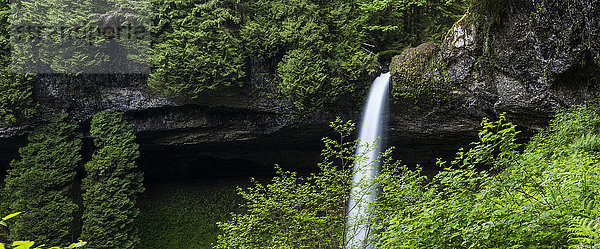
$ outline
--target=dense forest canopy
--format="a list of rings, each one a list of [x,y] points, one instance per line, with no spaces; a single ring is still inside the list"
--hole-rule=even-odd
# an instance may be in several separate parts
[[[244,2],[242,1],[185,1],[154,1],[155,15],[156,38],[153,49],[153,71],[150,76],[150,85],[167,94],[186,94],[192,97],[200,91],[221,85],[243,84],[253,62],[267,63],[272,73],[276,75],[276,85],[282,94],[290,98],[298,108],[309,110],[329,106],[344,97],[355,97],[364,93],[365,83],[376,70],[378,58],[384,65],[391,55],[400,53],[402,49],[427,41],[441,41],[447,30],[466,11],[469,1],[389,1],[323,1],[295,0],[291,1],[261,0]]]
[[[350,1],[284,0],[199,0],[185,1],[173,0],[127,1],[106,0],[97,2],[51,0],[11,2],[4,0],[0,3],[1,32],[0,37],[2,68],[0,72],[1,91],[0,117],[6,124],[26,119],[35,113],[35,105],[31,98],[30,73],[63,73],[70,75],[107,72],[132,73],[149,72],[148,84],[157,91],[171,97],[196,98],[200,92],[222,86],[239,86],[247,83],[255,63],[268,64],[268,73],[274,75],[273,88],[291,101],[301,112],[330,107],[334,104],[360,98],[366,90],[366,84],[380,65],[388,63],[392,55],[400,53],[404,48],[417,45],[425,41],[441,41],[449,28],[466,10],[470,4],[470,0],[356,0]],[[132,39],[129,32],[139,35]]]

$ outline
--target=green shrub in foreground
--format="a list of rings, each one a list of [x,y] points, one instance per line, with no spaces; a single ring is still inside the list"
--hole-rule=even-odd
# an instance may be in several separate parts
[[[350,168],[352,164],[355,144],[352,140],[346,141],[354,127],[350,122],[342,123],[339,119],[331,124],[340,136],[340,141],[324,138],[325,148],[322,153],[324,160],[319,165],[321,172],[305,176],[300,176],[296,173],[284,171],[277,167],[277,174],[268,185],[255,182],[254,187],[238,191],[244,200],[240,212],[232,214],[232,219],[217,224],[222,231],[215,246],[220,249],[231,248],[239,249],[274,248],[342,248],[346,210],[351,181]]]
[[[480,134],[480,140],[468,151],[458,153],[456,159],[449,164],[440,162],[444,169],[429,183],[419,177],[419,172],[406,169],[396,175],[389,170],[382,174],[381,183],[383,189],[380,202],[382,222],[380,226],[381,232],[376,239],[381,248],[564,248],[569,247],[580,248],[580,238],[584,247],[597,246],[599,242],[596,234],[586,231],[598,231],[599,222],[592,223],[587,220],[600,218],[596,205],[600,188],[600,164],[598,152],[598,131],[600,120],[596,109],[588,106],[581,106],[558,114],[548,129],[535,136],[522,153],[516,150],[514,126],[508,123],[502,118],[496,122],[483,121],[484,129]],[[493,174],[487,170],[479,170],[475,167],[482,165],[501,172]]]
[[[376,211],[378,232],[371,239],[376,248],[579,248],[598,248],[600,244],[600,120],[597,107],[585,105],[559,113],[546,130],[542,131],[523,147],[516,143],[517,129],[502,115],[498,121],[483,120],[478,142],[474,142],[469,150],[460,150],[451,162],[437,161],[442,170],[432,179],[423,176],[419,169],[410,169],[389,157],[389,150],[382,155],[383,167],[377,180],[380,188]],[[305,178],[290,172],[281,171],[268,185],[259,185],[240,192],[245,200],[243,212],[233,214],[233,219],[219,224],[222,233],[215,248],[343,248],[343,235],[350,180],[348,168],[329,167],[342,158],[348,162],[353,162],[352,146],[344,148],[344,153],[337,152],[332,143],[326,142],[325,155],[334,155],[320,165],[322,171]]]
[[[4,248],[15,249],[29,249],[37,243],[33,241],[24,241],[18,240],[20,241],[15,241],[11,243],[6,243],[0,242],[0,249],[6,249]],[[21,212],[13,213],[8,215],[4,217],[0,220],[0,225],[6,227],[8,226],[6,221],[22,213]],[[68,249],[79,248],[84,246],[88,243],[80,240],[79,242],[70,244],[68,247],[64,247],[64,249]],[[47,248],[44,244],[39,244],[33,249],[38,249]],[[54,246],[53,247],[49,247],[49,249],[63,249],[62,247]]]

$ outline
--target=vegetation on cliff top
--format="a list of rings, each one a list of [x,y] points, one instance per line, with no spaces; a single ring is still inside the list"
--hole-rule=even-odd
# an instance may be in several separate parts
[[[156,14],[155,24],[158,33],[153,50],[153,71],[150,76],[150,85],[165,93],[178,94],[194,97],[201,91],[219,86],[239,85],[251,75],[253,62],[262,62],[268,64],[269,73],[275,75],[275,87],[301,111],[310,111],[335,106],[341,102],[359,102],[366,88],[366,84],[376,69],[377,58],[385,61],[405,48],[429,40],[440,41],[448,29],[466,10],[470,1],[456,0],[451,1],[431,0],[382,0],[324,1],[296,0],[292,1],[272,0],[259,0],[243,3],[236,1],[214,1],[197,0],[185,4],[174,1],[154,1]]]
[[[24,74],[15,74],[12,69],[11,64],[11,44],[10,39],[11,35],[10,30],[11,26],[9,22],[9,17],[11,12],[9,4],[10,0],[1,0],[0,3],[0,124],[4,123],[9,124],[32,117],[35,112],[35,108],[32,97],[32,88],[30,84],[30,75]]]
[[[293,103],[301,113],[348,104],[357,106],[377,68],[377,60],[388,61],[391,55],[400,53],[402,49],[427,41],[440,41],[452,23],[462,15],[468,5],[469,0],[379,0],[325,1],[303,0],[286,1],[280,0],[255,0],[244,2],[233,0],[194,0],[190,1],[152,0],[149,7],[144,1],[118,2],[118,9],[110,8],[112,1],[91,2],[78,0],[79,8],[71,8],[73,3],[57,0],[25,1],[14,14],[10,9],[8,0],[2,0],[0,14],[2,29],[0,41],[2,47],[0,75],[0,118],[3,123],[11,123],[34,116],[35,108],[29,83],[32,76],[16,72],[81,73],[100,73],[106,70],[129,68],[130,64],[149,64],[151,69],[147,84],[167,96],[194,98],[201,92],[219,87],[238,86],[249,80],[257,63],[267,64],[266,73],[276,76],[270,85]],[[124,25],[141,24],[152,33],[150,39],[137,41],[137,46],[129,40],[111,38],[114,33],[96,34],[96,27],[119,19]],[[39,27],[45,39],[34,49],[31,42],[11,42],[10,24]],[[62,40],[65,36],[56,30],[67,24],[77,26],[65,29],[69,32],[82,32],[77,39]],[[53,20],[46,24],[40,20]],[[19,16],[23,12],[32,14]]]

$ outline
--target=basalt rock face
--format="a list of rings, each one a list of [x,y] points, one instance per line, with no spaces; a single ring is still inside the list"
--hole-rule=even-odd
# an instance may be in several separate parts
[[[146,75],[81,75],[77,76],[53,75],[38,75],[34,80],[34,98],[37,103],[38,118],[15,125],[0,127],[0,169],[6,169],[9,161],[17,156],[17,148],[26,143],[26,136],[32,128],[41,123],[44,116],[59,113],[68,113],[72,120],[79,123],[84,134],[89,128],[89,122],[95,113],[109,109],[125,111],[125,118],[132,123],[141,146],[141,157],[139,161],[145,169],[149,178],[187,177],[186,174],[193,174],[197,177],[213,175],[231,175],[246,174],[250,172],[270,174],[275,163],[289,164],[291,169],[300,165],[315,165],[319,158],[320,138],[328,133],[327,123],[332,119],[317,114],[301,117],[293,115],[294,109],[289,102],[277,95],[269,75],[261,71],[262,65],[256,64],[247,84],[242,87],[232,86],[203,92],[197,98],[168,98],[147,87]],[[93,151],[92,138],[87,138],[85,152],[89,154]]]
[[[390,66],[394,82],[394,94],[396,102],[393,106],[393,125],[396,136],[408,137],[413,136],[431,137],[450,136],[457,138],[466,134],[475,134],[483,117],[495,117],[504,112],[515,123],[525,129],[541,129],[557,110],[596,98],[600,79],[600,0],[577,0],[573,1],[551,0],[505,0],[498,9],[478,10],[483,13],[470,12],[453,26],[442,44],[427,43],[405,51],[394,58]]]
[[[599,0],[506,0],[500,15],[492,10],[482,14],[470,13],[454,25],[443,44],[426,43],[395,57],[390,65],[393,78],[393,101],[390,110],[387,144],[398,147],[395,157],[409,164],[432,165],[436,157],[449,156],[459,147],[466,145],[476,136],[482,117],[495,117],[505,111],[513,122],[527,129],[543,128],[555,110],[587,101],[596,96],[600,73]],[[144,75],[84,75],[73,77],[54,75],[40,75],[35,79],[34,96],[41,114],[66,112],[86,131],[90,119],[97,112],[108,109],[124,111],[136,130],[141,149],[140,163],[149,178],[181,177],[271,173],[274,162],[293,169],[314,167],[320,158],[321,137],[331,134],[327,125],[337,114],[346,119],[359,120],[361,110],[346,110],[342,113],[317,112],[311,115],[291,115],[294,111],[289,102],[277,94],[267,64],[258,61],[253,63],[244,87],[234,86],[208,91],[193,99],[167,98],[148,88]],[[0,162],[5,169],[8,161],[16,156],[16,149],[25,143],[25,136],[39,121],[34,120],[24,124],[0,127]],[[85,150],[89,156],[93,148],[88,137]]]

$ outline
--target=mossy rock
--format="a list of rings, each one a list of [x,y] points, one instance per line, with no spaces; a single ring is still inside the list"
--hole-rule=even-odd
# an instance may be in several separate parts
[[[433,43],[424,43],[417,47],[404,50],[400,55],[393,57],[390,68],[393,84],[393,95],[396,102],[406,102],[421,106],[439,105],[445,102],[448,98],[451,88],[447,75],[447,71],[439,56],[440,48],[439,44]]]

